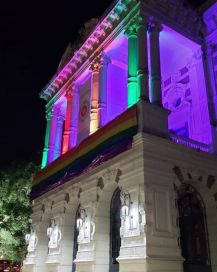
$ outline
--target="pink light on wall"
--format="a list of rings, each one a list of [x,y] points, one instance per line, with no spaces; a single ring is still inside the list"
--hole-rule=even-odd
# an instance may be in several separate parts
[[[63,143],[62,154],[66,153],[68,150],[69,145],[70,129],[70,123],[72,108],[72,90],[69,90],[66,94],[67,103],[66,112],[65,125],[63,139]]]

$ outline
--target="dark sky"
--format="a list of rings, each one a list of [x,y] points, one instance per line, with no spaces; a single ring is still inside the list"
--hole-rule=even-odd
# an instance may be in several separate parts
[[[45,129],[44,110],[45,102],[39,98],[38,94],[47,83],[56,71],[61,57],[68,43],[76,37],[78,29],[82,26],[84,22],[93,17],[99,17],[112,0],[95,0],[87,1],[63,0],[57,2],[48,0],[24,1],[5,1],[4,7],[0,9],[0,84],[1,104],[0,111],[1,115],[0,136],[0,163],[7,163],[16,160],[22,159],[26,160],[38,158],[43,147],[44,133]]]
[[[78,29],[82,26],[84,22],[93,17],[99,17],[112,1],[108,0],[64,0],[55,2],[50,0],[41,0],[29,1],[16,0],[12,1],[4,1],[0,8],[0,89],[1,99],[0,116],[1,120],[0,131],[0,164],[7,164],[13,161],[24,160],[40,160],[43,147],[45,128],[44,108],[45,102],[39,98],[38,94],[47,83],[56,71],[62,55],[69,42],[76,38]],[[197,3],[205,2],[202,0],[191,0],[192,2]]]

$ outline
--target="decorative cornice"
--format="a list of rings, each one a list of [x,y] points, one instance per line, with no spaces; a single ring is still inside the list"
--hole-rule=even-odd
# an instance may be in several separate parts
[[[119,0],[110,11],[98,24],[94,30],[86,40],[79,50],[75,52],[73,56],[63,69],[56,74],[50,81],[48,85],[44,88],[40,94],[41,98],[52,103],[54,97],[58,91],[62,89],[65,84],[72,79],[83,66],[88,62],[88,60],[100,46],[100,44],[106,44],[105,40],[112,35],[114,36],[114,29],[119,28],[123,20],[129,16],[136,5],[141,3],[142,5],[140,9],[141,14],[140,19],[153,17],[161,23],[166,24],[171,27],[173,26],[178,31],[199,42],[201,41],[201,33],[202,25],[201,18],[193,10],[183,7],[178,0],[157,0],[153,1],[147,0]],[[138,27],[139,20],[129,28]]]
[[[98,44],[104,40],[106,35],[107,37],[113,30],[122,20],[122,19],[128,15],[134,5],[140,1],[138,0],[119,0],[115,5],[111,11],[105,16],[86,40],[79,50],[75,52],[73,56],[63,69],[51,79],[48,85],[44,88],[40,94],[41,98],[47,101],[49,101],[62,87],[82,65],[94,52],[98,46]]]

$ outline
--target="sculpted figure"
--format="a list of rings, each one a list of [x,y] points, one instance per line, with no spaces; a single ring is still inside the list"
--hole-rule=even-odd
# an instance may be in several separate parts
[[[50,234],[48,246],[50,250],[51,249],[57,248],[61,239],[61,231],[58,225],[53,225],[52,228],[52,230]]]
[[[34,252],[37,246],[38,240],[38,238],[35,231],[34,230],[32,231],[31,232],[28,244],[27,250],[29,253]]]

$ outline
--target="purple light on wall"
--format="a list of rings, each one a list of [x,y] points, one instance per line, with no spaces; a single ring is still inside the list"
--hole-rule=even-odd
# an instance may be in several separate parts
[[[127,105],[128,95],[127,86],[128,64],[128,43],[127,38],[124,34],[120,34],[106,49],[105,52],[110,58],[112,62],[108,65],[107,90],[107,109],[108,121],[110,121],[127,109]]]
[[[200,45],[169,28],[165,26],[160,36],[161,69],[162,73],[163,106],[171,110],[168,120],[169,126],[169,130],[174,133],[181,136],[187,137],[193,140],[209,144],[211,143],[211,133],[207,102],[205,81],[204,74],[202,57]]]

